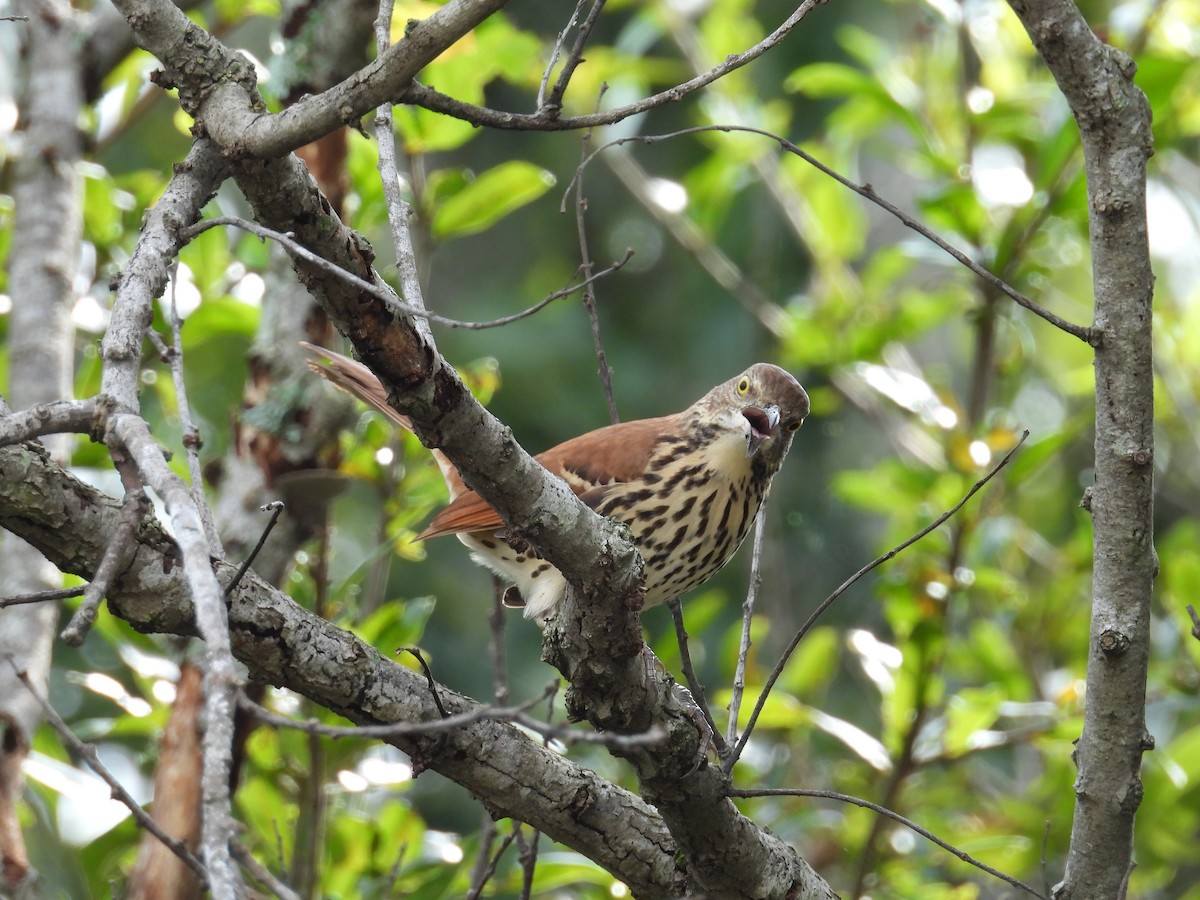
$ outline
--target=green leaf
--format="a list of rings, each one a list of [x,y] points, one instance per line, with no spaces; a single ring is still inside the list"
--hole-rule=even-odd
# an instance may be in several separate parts
[[[974,735],[991,726],[996,720],[1000,704],[1006,699],[1004,689],[996,684],[979,688],[964,688],[949,699],[946,716],[946,729],[943,737],[944,751],[951,756],[957,756],[973,748]]]
[[[555,182],[554,176],[548,171],[528,162],[516,160],[502,163],[463,185],[462,189],[444,201],[433,215],[433,233],[440,238],[464,236],[485,230],[509,214],[543,195]]]
[[[240,407],[246,372],[240,364],[248,352],[258,320],[259,309],[226,296],[203,302],[185,321],[182,328],[184,370],[190,408],[203,439],[205,456],[219,455],[227,444],[232,423],[231,411]]]

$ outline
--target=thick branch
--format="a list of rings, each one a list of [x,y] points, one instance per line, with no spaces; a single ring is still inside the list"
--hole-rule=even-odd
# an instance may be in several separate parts
[[[156,56],[164,65],[163,86],[178,87],[181,105],[201,123],[209,135],[235,157],[277,158],[363,116],[381,104],[401,95],[418,72],[464,35],[505,5],[508,0],[452,0],[424,20],[411,22],[404,38],[366,67],[327,91],[302,99],[276,115],[267,114],[255,89],[253,68],[244,56],[232,51],[192,22],[168,0],[113,0],[133,29],[139,45]]]
[[[299,277],[389,391],[391,403],[411,420],[414,430],[426,444],[440,448],[472,486],[502,514],[514,538],[525,538],[568,578],[575,600],[559,618],[556,664],[574,681],[575,710],[602,727],[620,731],[643,731],[658,724],[672,735],[666,756],[630,751],[645,790],[658,801],[688,863],[685,892],[710,892],[729,897],[831,896],[829,888],[788,846],[741,815],[725,795],[725,779],[717,770],[695,764],[699,742],[695,726],[663,677],[645,672],[637,614],[641,561],[622,528],[592,512],[513,441],[511,432],[481,407],[423,333],[396,305],[308,260],[293,257]],[[278,160],[241,158],[233,173],[260,223],[279,231],[291,231],[302,246],[371,284],[383,285],[372,269],[373,253],[364,239],[344,226],[316,189],[307,171],[293,156]],[[203,49],[176,44],[175,71],[192,73],[204,65],[216,42],[208,35],[191,40]],[[227,108],[252,107],[257,101],[251,84],[234,78],[224,83],[220,92],[243,91],[245,96]],[[315,697],[330,708],[342,709],[345,701]],[[310,635],[294,652],[314,650]],[[322,661],[332,657],[327,648],[319,648]]]
[[[1134,815],[1143,794],[1139,773],[1142,753],[1153,746],[1144,721],[1149,640],[1149,605],[1157,566],[1152,542],[1153,408],[1151,313],[1153,281],[1148,248],[1145,193],[1147,160],[1152,152],[1149,105],[1132,80],[1135,68],[1130,58],[1099,40],[1070,0],[1009,0],[1066,98],[1079,126],[1087,173],[1095,306],[1094,330],[1103,335],[1095,356],[1096,389],[1095,480],[1090,503],[1094,527],[1093,600],[1084,728],[1075,753],[1079,774],[1076,783],[1077,802],[1065,877],[1054,891],[1058,898],[1120,897],[1131,865]]]
[[[603,729],[642,732],[657,723],[672,735],[667,754],[631,752],[645,791],[653,796],[692,863],[692,884],[730,896],[784,896],[795,887],[798,896],[827,896],[828,887],[788,846],[741,815],[724,794],[725,780],[719,771],[705,767],[691,772],[700,745],[695,725],[660,675],[645,670],[635,601],[642,562],[619,527],[591,512],[516,443],[510,431],[478,404],[409,318],[396,313],[375,295],[355,288],[326,270],[299,259],[294,262],[301,278],[391,392],[393,405],[410,417],[421,440],[444,451],[472,487],[498,508],[513,533],[527,537],[542,555],[560,569],[586,602],[570,605],[561,617],[548,654],[570,681],[575,711]],[[368,246],[326,209],[318,220],[303,213],[321,202],[305,172],[287,161],[245,162],[235,174],[261,222],[274,228],[292,227],[299,242],[363,278],[374,279]]]
[[[676,897],[675,844],[655,810],[640,799],[537,744],[509,725],[482,720],[438,739],[397,737],[394,742],[420,762],[461,784],[499,813],[527,822],[595,860],[644,897]],[[426,721],[440,717],[423,677],[384,658],[374,648],[307,611],[250,572],[230,597],[229,620],[233,650],[255,679],[288,687],[358,723]],[[38,447],[26,444],[0,450],[0,525],[28,540],[63,570],[92,578],[121,505],[50,463]],[[110,609],[143,631],[194,635],[194,610],[175,544],[150,521],[143,524],[135,558],[110,595]],[[468,711],[477,704],[441,686],[438,693],[450,714]],[[227,583],[235,568],[217,562],[218,576]]]

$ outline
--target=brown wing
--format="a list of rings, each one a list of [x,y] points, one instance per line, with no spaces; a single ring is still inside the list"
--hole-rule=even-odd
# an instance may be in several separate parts
[[[536,460],[553,473],[564,479],[570,488],[588,504],[594,507],[612,486],[635,480],[645,472],[654,449],[663,435],[673,433],[678,428],[675,417],[660,417],[607,426],[569,440],[535,456]],[[485,531],[496,532],[505,527],[500,515],[475,491],[466,491],[441,510],[416,540],[451,534]]]
[[[569,440],[534,457],[547,469],[565,480],[570,488],[590,506],[596,506],[612,486],[634,480],[644,474],[654,448],[662,436],[678,431],[678,417],[668,416],[607,426]],[[452,499],[414,540],[419,540],[451,534],[501,530],[505,525],[498,513],[478,494],[467,489],[458,472],[443,454],[433,450]],[[322,347],[300,342],[312,358],[308,363],[311,369],[334,384],[358,397],[394,422],[411,431],[411,422],[388,404],[386,392],[374,374],[362,363]]]

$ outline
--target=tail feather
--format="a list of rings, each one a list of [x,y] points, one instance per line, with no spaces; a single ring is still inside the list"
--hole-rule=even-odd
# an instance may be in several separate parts
[[[410,419],[393,408],[388,402],[387,393],[373,372],[363,363],[322,347],[301,340],[300,345],[311,355],[308,364],[309,368],[335,386],[353,395],[409,432],[414,430]],[[436,448],[432,452],[449,490],[451,501],[467,490],[453,464]]]

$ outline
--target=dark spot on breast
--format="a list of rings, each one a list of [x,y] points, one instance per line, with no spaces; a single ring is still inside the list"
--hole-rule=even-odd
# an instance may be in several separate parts
[[[670,492],[677,488],[679,484],[685,480],[693,477],[705,469],[704,464],[694,464],[694,465],[682,467],[671,475],[664,485],[662,490]]]
[[[670,518],[674,521],[679,521],[688,515],[695,505],[697,498],[695,494],[688,495],[680,507]]]

